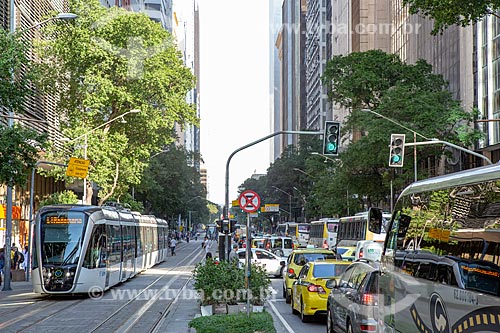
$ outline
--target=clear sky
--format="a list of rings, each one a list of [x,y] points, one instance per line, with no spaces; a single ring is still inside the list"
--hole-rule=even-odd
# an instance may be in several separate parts
[[[239,148],[270,134],[269,64],[268,9],[268,0],[199,0],[200,24],[200,72],[201,152],[208,175],[209,200],[219,204],[225,204],[225,186],[226,164],[230,154]],[[237,199],[239,186],[254,173],[265,174],[270,163],[270,141],[266,140],[234,155],[229,165],[229,201]]]

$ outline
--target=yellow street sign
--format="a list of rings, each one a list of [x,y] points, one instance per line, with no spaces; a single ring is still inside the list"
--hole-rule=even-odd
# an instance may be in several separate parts
[[[71,157],[66,170],[66,176],[76,177],[81,178],[86,178],[88,171],[88,167],[90,163],[90,160],[82,159]]]
[[[232,203],[232,207],[239,207],[239,201],[237,200],[233,200]]]

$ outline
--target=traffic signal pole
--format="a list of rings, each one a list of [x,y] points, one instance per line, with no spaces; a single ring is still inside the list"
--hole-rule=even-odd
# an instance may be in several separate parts
[[[475,152],[463,147],[453,144],[449,142],[437,139],[431,139],[431,141],[425,141],[410,143],[405,143],[405,146],[430,145],[428,144],[443,144],[451,147],[468,153],[475,156],[484,159],[489,165],[493,164],[490,159],[483,155]]]
[[[241,147],[237,149],[230,154],[226,163],[225,187],[225,200],[224,215],[224,219],[229,219],[229,168],[230,162],[233,156],[237,153],[256,144],[278,135],[285,134],[291,134],[314,135],[323,135],[323,132],[301,131],[280,131],[273,133],[259,139]]]

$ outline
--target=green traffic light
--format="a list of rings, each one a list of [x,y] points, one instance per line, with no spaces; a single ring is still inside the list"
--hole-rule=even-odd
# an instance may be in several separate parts
[[[392,162],[395,163],[399,163],[401,160],[401,156],[399,155],[396,155],[392,156]]]
[[[330,142],[330,143],[327,144],[327,148],[328,152],[332,152],[336,150],[336,144]]]

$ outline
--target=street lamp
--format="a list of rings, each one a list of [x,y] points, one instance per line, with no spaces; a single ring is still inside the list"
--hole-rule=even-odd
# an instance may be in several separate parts
[[[141,112],[141,110],[137,109],[133,109],[131,110],[126,112],[116,117],[111,119],[104,123],[73,139],[67,140],[65,140],[69,143],[76,141],[82,138],[84,138],[84,159],[87,159],[87,143],[88,135],[97,130],[105,126],[118,119],[122,119],[123,121],[123,117],[128,114]],[[83,193],[82,202],[83,204],[87,204],[87,186],[86,177],[82,180],[84,181],[83,188]]]
[[[6,232],[4,253],[6,257],[10,256],[11,250],[12,224],[12,207],[13,203],[12,200],[13,190],[11,182],[7,183],[6,216]],[[45,23],[52,20],[63,19],[74,19],[78,16],[74,14],[68,13],[61,13],[56,16],[46,19],[18,32],[19,36],[20,35]],[[3,291],[12,290],[10,283],[11,282],[10,273],[11,267],[10,260],[5,260],[4,271],[6,272],[4,280]],[[10,0],[10,33],[15,34],[15,23],[16,19],[15,10],[15,0]],[[8,126],[13,128],[15,116],[12,107],[8,113],[9,117]],[[14,78],[12,78],[12,82],[14,82]]]
[[[292,219],[292,195],[289,193],[277,187],[272,185],[272,187],[281,192],[289,196],[289,216],[290,222]]]

